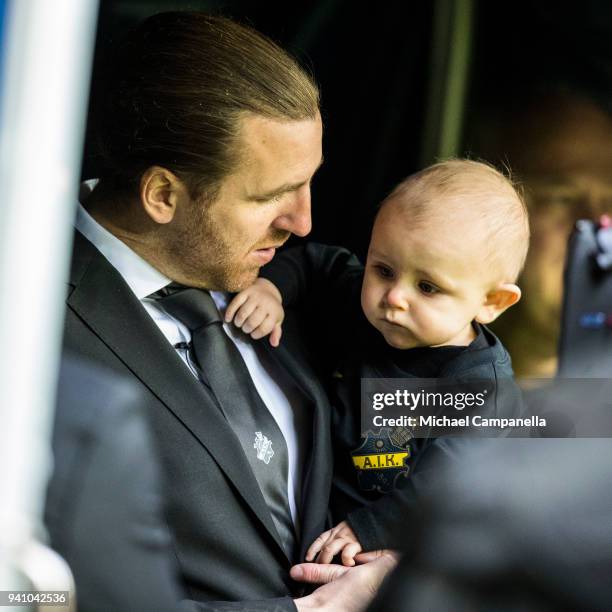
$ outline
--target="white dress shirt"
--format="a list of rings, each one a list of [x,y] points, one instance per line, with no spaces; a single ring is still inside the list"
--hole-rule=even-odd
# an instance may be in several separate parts
[[[299,509],[301,500],[302,475],[305,458],[306,444],[298,434],[311,431],[304,398],[290,379],[251,338],[231,325],[224,323],[223,329],[240,351],[257,391],[277,423],[285,439],[288,450],[288,500],[294,523],[299,530]],[[185,325],[165,312],[154,300],[147,297],[172,282],[96,221],[79,202],[75,225],[76,229],[94,245],[120,274],[171,345],[191,342],[191,334]],[[222,314],[228,303],[228,295],[221,292],[209,292]],[[82,185],[80,198],[83,202],[95,187],[97,181],[88,181]],[[187,359],[187,351],[183,349],[176,349],[194,376],[198,375]]]

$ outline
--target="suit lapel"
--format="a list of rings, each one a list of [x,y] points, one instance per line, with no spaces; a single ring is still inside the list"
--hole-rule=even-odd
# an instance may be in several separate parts
[[[207,389],[196,380],[170,345],[124,280],[99,251],[77,232],[75,240],[73,267],[71,274],[71,283],[74,287],[67,300],[68,305],[129,369],[185,426],[208,450],[247,503],[273,537],[284,554],[282,545],[268,508],[239,442],[227,423]]]

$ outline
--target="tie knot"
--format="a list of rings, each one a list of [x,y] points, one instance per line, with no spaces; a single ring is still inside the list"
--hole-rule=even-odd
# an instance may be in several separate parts
[[[222,323],[222,319],[216,306],[209,292],[199,289],[186,287],[172,283],[150,296],[169,314],[183,323],[191,332],[214,323]]]
[[[185,290],[189,288],[189,287],[172,282],[146,297],[153,299],[157,301],[174,294]]]

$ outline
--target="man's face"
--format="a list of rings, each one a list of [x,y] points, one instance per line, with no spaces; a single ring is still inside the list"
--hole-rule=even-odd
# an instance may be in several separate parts
[[[398,214],[393,202],[389,202],[380,212],[375,222],[367,259],[361,299],[363,311],[370,323],[382,334],[389,345],[401,349],[429,346],[465,344],[473,338],[471,323],[485,301],[487,293],[479,259],[473,255],[474,249],[466,248],[465,234],[456,227],[446,231],[427,226],[411,227],[404,217]]]
[[[301,236],[307,235],[311,228],[310,182],[322,160],[322,119],[282,122],[250,114],[242,119],[239,138],[241,161],[235,171],[222,181],[217,197],[212,202],[193,202],[177,216],[177,225],[170,249],[175,262],[180,261],[181,272],[193,286],[235,292],[247,287],[257,278],[259,269],[273,258],[276,249],[284,243],[292,233]]]

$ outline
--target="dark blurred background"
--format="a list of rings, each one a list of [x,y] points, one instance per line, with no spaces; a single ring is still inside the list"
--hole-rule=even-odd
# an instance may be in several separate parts
[[[321,88],[325,128],[324,147],[325,162],[313,184],[313,240],[346,246],[362,257],[366,254],[371,223],[378,203],[403,177],[440,158],[467,155],[509,168],[523,186],[530,211],[533,234],[531,250],[521,284],[525,298],[501,319],[495,329],[509,348],[519,375],[549,376],[555,373],[562,285],[561,281],[566,240],[575,219],[612,211],[612,4],[606,1],[556,2],[542,0],[505,3],[470,0],[398,0],[382,2],[323,0],[285,2],[101,0],[96,55],[138,21],[159,11],[192,9],[224,14],[254,26],[293,52],[313,72]],[[86,152],[83,173],[87,179],[97,173]]]

